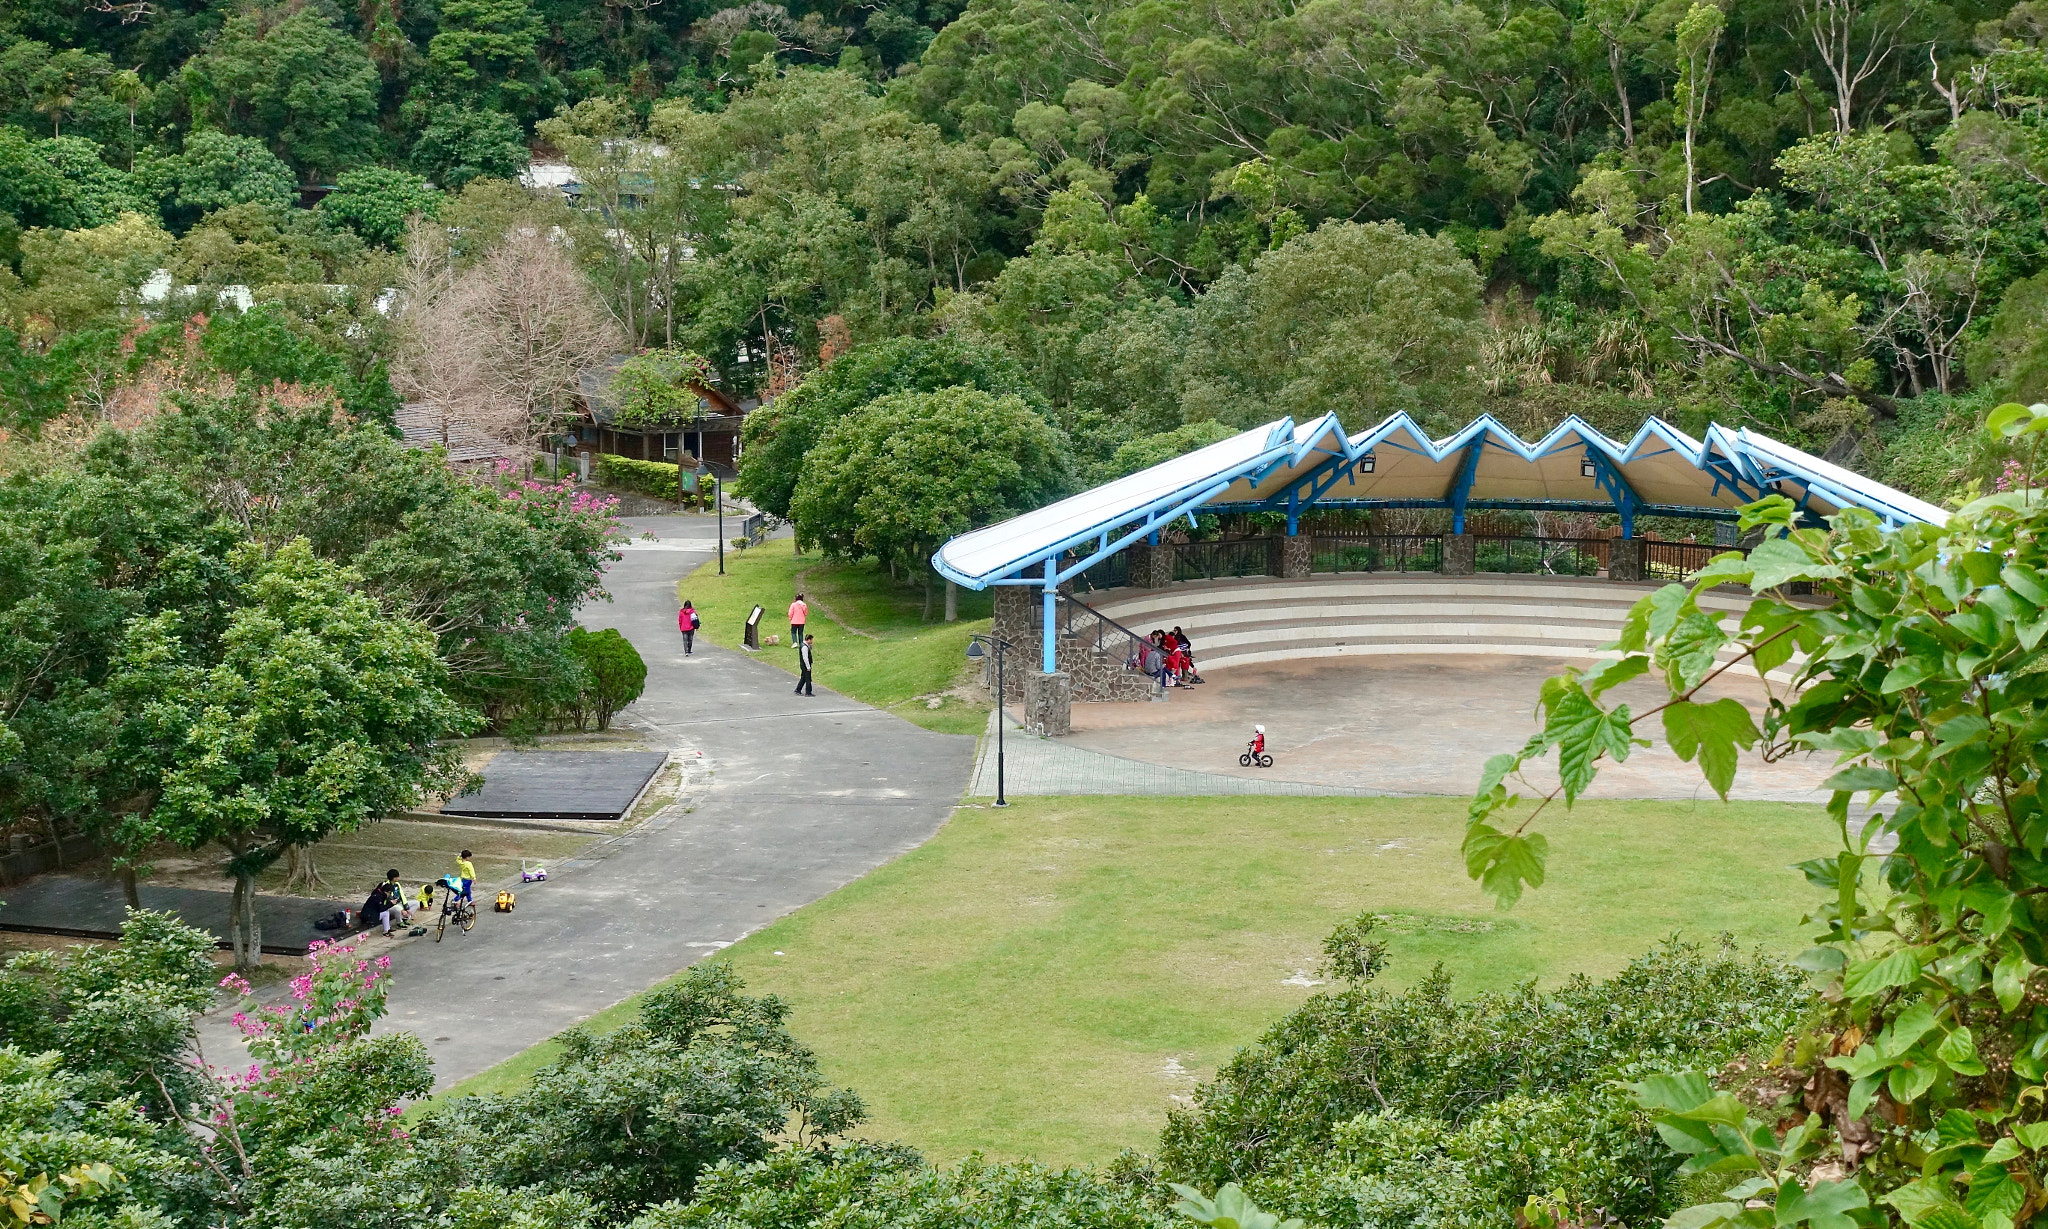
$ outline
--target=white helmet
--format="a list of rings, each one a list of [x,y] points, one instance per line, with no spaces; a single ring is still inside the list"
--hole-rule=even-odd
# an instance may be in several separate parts
[[[1265,727],[1261,724],[1257,724],[1254,728],[1256,733],[1262,734],[1265,733]]]

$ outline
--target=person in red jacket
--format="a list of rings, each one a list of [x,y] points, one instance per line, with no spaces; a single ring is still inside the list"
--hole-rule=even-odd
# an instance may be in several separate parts
[[[685,600],[678,614],[678,628],[683,637],[686,657],[692,654],[694,635],[701,625],[701,619],[689,600]]]

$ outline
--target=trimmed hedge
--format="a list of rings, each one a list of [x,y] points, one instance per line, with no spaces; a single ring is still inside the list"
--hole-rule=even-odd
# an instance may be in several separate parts
[[[608,488],[629,491],[671,501],[678,500],[678,467],[675,463],[646,461],[599,453],[594,459],[596,476],[600,484]]]

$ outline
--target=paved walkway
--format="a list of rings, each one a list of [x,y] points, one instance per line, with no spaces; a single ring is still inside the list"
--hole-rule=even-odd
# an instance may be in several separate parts
[[[649,668],[646,692],[619,720],[706,766],[677,805],[521,891],[511,915],[483,914],[470,935],[404,943],[394,953],[392,1009],[381,1029],[411,1029],[427,1040],[440,1087],[482,1071],[664,978],[920,844],[936,832],[960,798],[972,766],[973,739],[929,732],[828,690],[829,670],[814,699],[793,696],[791,675],[744,655],[703,644],[685,659],[675,628],[675,582],[716,550],[711,518],[661,517],[628,520],[631,531],[656,533],[658,543],[637,543],[606,575],[614,603],[592,605],[581,616],[592,628],[617,627],[639,648]],[[225,1031],[209,1020],[208,1057],[222,1062]]]
[[[1534,708],[1544,680],[1575,661],[1534,657],[1413,655],[1318,658],[1212,669],[1204,685],[1172,691],[1166,703],[1076,703],[1066,749],[1214,776],[1255,780],[1269,786],[1281,780],[1364,794],[1465,794],[1475,787],[1490,756],[1521,747],[1540,728]],[[1648,733],[1655,745],[1634,751],[1624,764],[1604,763],[1588,797],[1621,799],[1711,799],[1698,768],[1677,759],[1654,720]],[[1754,754],[1742,756],[1730,798],[1763,801],[1825,802],[1821,784],[1832,772],[1833,756],[1801,753],[1767,764]],[[1709,686],[1707,698],[1734,697],[1761,718],[1767,696],[1755,676],[1732,671]],[[1275,765],[1272,769],[1240,767],[1237,760],[1254,722],[1265,724]],[[1659,682],[1640,677],[1610,695],[1642,713],[1665,698]],[[1530,768],[1529,778],[1542,787],[1554,782],[1555,755]]]
[[[1228,776],[1089,750],[1066,741],[1046,739],[1020,728],[1015,711],[1005,712],[1004,783],[1007,796],[1112,795],[1220,796],[1227,795],[1300,796],[1384,796],[1385,791],[1273,778]],[[969,793],[979,797],[994,797],[997,791],[997,750],[995,717],[992,713],[986,736],[983,740]]]

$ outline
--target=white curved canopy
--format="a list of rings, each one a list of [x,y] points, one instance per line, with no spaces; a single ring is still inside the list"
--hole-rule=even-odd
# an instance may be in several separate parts
[[[1749,430],[1711,427],[1702,442],[1653,417],[1624,445],[1573,416],[1533,445],[1485,416],[1443,440],[1431,440],[1407,414],[1397,414],[1356,435],[1347,435],[1333,413],[1300,425],[1284,418],[1047,506],[954,538],[934,553],[933,564],[944,577],[978,590],[994,583],[1058,583],[1132,542],[1193,511],[1282,510],[1294,517],[1313,507],[1449,507],[1460,527],[1467,507],[1619,512],[1627,532],[1638,513],[1732,519],[1736,508],[1772,492],[1785,494],[1816,518],[1853,506],[1867,509],[1889,525],[1947,519],[1942,509]],[[1060,562],[1071,549],[1079,558]]]

